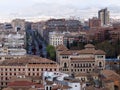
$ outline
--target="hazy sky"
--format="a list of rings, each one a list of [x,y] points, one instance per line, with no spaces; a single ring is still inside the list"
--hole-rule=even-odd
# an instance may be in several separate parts
[[[0,0],[0,21],[5,21],[9,19],[18,18],[24,18],[31,19],[42,18],[40,19],[56,17],[57,18],[61,18],[65,17],[67,18],[77,16],[75,17],[84,18],[88,18],[93,16],[97,16],[97,14],[98,10],[103,8],[108,7],[108,9],[110,12],[110,16],[113,17],[117,18],[120,17],[120,0]]]

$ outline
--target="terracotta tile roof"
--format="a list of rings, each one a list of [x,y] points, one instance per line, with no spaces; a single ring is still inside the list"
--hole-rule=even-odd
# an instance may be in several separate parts
[[[68,50],[68,48],[63,45],[58,45],[57,47],[56,45],[56,50],[59,51]]]
[[[12,87],[17,86],[22,86],[20,87],[24,86],[28,87],[36,84],[33,83],[28,81],[13,81],[15,82],[8,83],[8,86]]]
[[[59,54],[62,55],[72,55],[72,53],[69,49],[69,51],[63,51]]]
[[[82,54],[94,54],[96,50],[92,49],[84,49],[82,50],[81,50],[77,53]]]
[[[100,75],[97,73],[79,73],[74,76],[76,77],[85,76],[89,75],[96,76]]]
[[[47,85],[53,85],[54,82],[53,81],[49,81],[47,80],[45,81]]]
[[[8,87],[28,87],[35,86],[35,88],[40,88],[44,89],[44,86],[42,84],[38,84],[28,81],[16,81],[8,83]]]
[[[65,77],[64,80],[65,81],[73,83],[75,82],[80,83],[80,80],[71,78],[72,77]]]
[[[63,89],[68,89],[72,88],[72,87],[65,85],[62,86],[58,85],[53,85],[52,88],[52,90],[56,90],[60,89],[65,90]]]
[[[60,88],[63,89],[68,89],[72,88],[72,87],[65,85],[64,85]]]
[[[87,44],[85,47],[85,49],[79,50],[70,50],[62,48],[58,49],[58,50],[62,51],[60,53],[60,55],[73,55],[86,54],[92,54],[97,55],[95,54],[102,55],[100,54],[105,55],[106,53],[104,51],[100,50],[95,50],[95,46],[94,46],[91,44]]]
[[[105,55],[106,53],[104,51],[100,50],[88,49],[85,49],[81,50],[71,50],[63,51],[59,54],[62,55],[73,55],[78,54],[76,55],[83,54],[93,54],[97,55],[95,54],[101,55]]]
[[[39,67],[43,68],[44,67],[48,68],[53,67],[57,67],[59,65],[57,64],[29,64],[26,66],[33,67]]]
[[[111,70],[104,70],[100,72],[106,77],[108,77],[115,76],[120,77],[120,75],[119,75],[113,71]]]
[[[105,55],[106,53],[104,51],[100,50],[96,50],[95,53],[95,55]]]
[[[24,66],[28,64],[55,64],[57,63],[53,61],[48,59],[37,56],[27,56],[25,57],[24,57],[16,59],[9,60],[5,60],[1,62],[0,61],[0,66]]]
[[[84,89],[86,90],[110,90],[107,88],[96,88],[92,86],[89,86]]]
[[[41,84],[35,84],[35,88],[43,88],[44,90],[44,86]]]
[[[12,90],[14,89],[7,87],[9,88],[5,88],[1,90]]]
[[[94,54],[96,50],[90,49],[91,50],[87,49],[82,49],[84,50],[71,50],[63,51],[59,54],[62,55],[73,55],[86,54]]]
[[[120,81],[114,81],[114,85],[115,85],[120,87]]]
[[[111,70],[105,70],[101,71],[101,74],[104,75],[105,79],[108,79],[114,81],[114,84],[119,86],[120,84],[120,75],[119,75],[113,71]]]

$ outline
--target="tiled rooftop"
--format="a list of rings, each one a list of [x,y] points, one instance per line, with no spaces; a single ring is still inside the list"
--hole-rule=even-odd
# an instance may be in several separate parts
[[[45,58],[43,58],[36,56],[27,56],[25,57],[21,57],[23,58],[9,60],[5,60],[1,62],[0,61],[0,66],[24,66],[30,64],[37,64],[35,65],[40,64],[45,64],[43,65],[48,64],[52,64],[50,65],[55,64],[57,63],[53,61]]]
[[[56,48],[56,50],[60,51],[67,50],[68,50],[67,47],[66,47],[63,45],[58,45]]]

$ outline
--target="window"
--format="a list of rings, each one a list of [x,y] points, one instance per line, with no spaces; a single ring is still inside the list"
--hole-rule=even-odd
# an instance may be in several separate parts
[[[77,85],[74,86],[77,87]]]
[[[39,73],[37,73],[37,76],[39,76]]]
[[[25,71],[24,67],[23,70],[24,71]]]
[[[49,90],[47,85],[46,90]]]
[[[63,59],[68,59],[68,56],[62,56]]]
[[[7,68],[4,70],[7,71]]]
[[[91,69],[88,70],[91,71]]]
[[[88,67],[88,63],[86,63],[86,67]]]
[[[89,67],[91,67],[91,64],[89,62]]]
[[[97,56],[97,58],[103,58],[103,56],[99,55],[101,56]]]
[[[20,68],[17,70],[20,71]]]
[[[16,71],[16,68],[14,68],[14,71]]]
[[[9,70],[12,71],[11,67]]]
[[[3,82],[0,84],[3,85]]]
[[[83,67],[85,67],[85,64],[83,64]]]
[[[51,71],[52,71],[51,67],[50,70]]]
[[[8,80],[7,76],[5,79],[6,80]]]
[[[100,61],[99,63],[99,67],[102,67],[102,63]]]
[[[73,64],[70,65],[73,66]]]
[[[37,68],[37,71],[39,71],[39,68]]]
[[[35,71],[34,67],[33,70],[34,71]]]
[[[74,64],[74,68],[75,67],[78,65]]]
[[[51,86],[49,90],[52,90],[52,88]]]
[[[64,68],[67,68],[67,63],[64,63]]]
[[[27,70],[30,71],[30,68]]]

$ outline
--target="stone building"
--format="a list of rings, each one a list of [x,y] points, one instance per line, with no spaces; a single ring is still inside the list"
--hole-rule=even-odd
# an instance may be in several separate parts
[[[56,57],[57,61],[60,65],[60,70],[65,73],[71,74],[73,73],[75,74],[80,73],[91,72],[95,70],[95,69],[99,70],[103,70],[105,67],[105,55],[106,53],[104,51],[100,50],[96,50],[94,45],[90,44],[86,44],[88,45],[85,45],[85,49],[81,50],[70,50],[66,48],[62,45],[56,47]]]
[[[24,74],[26,76],[34,76],[32,77],[37,76],[41,76],[44,71],[59,71],[59,65],[55,62],[48,59],[43,58],[36,56],[24,56],[26,57],[16,58],[18,59],[6,60],[0,61],[0,87],[3,88],[1,87],[6,87],[6,86],[11,78],[14,76],[19,76],[17,75]]]

